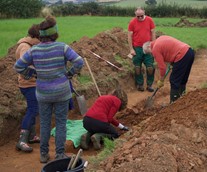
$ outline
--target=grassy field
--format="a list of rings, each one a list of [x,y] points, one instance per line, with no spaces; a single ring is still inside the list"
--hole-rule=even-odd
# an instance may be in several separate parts
[[[173,4],[173,3],[183,6],[190,6],[196,8],[202,8],[203,6],[207,6],[207,1],[190,0],[157,0],[157,2],[158,4],[163,2],[169,4]],[[123,7],[136,7],[140,6],[144,7],[146,4],[145,5],[145,0],[123,0],[117,3],[111,4],[113,5]]]
[[[110,29],[114,27],[121,27],[126,30],[131,17],[102,17],[80,16],[71,16],[67,17],[59,17],[57,18],[59,34],[60,36],[57,40],[70,44],[74,41],[78,40],[84,36],[91,38],[100,32]],[[193,48],[206,47],[206,39],[200,39],[205,37],[202,36],[206,34],[206,28],[177,28],[172,26],[179,21],[179,18],[154,18],[155,23],[157,27],[156,30],[162,31],[164,33],[170,35],[179,39],[191,45]],[[44,19],[40,18],[34,19],[20,19],[0,20],[0,38],[1,42],[0,57],[6,56],[8,48],[16,44],[16,42],[27,34],[27,30],[32,24],[41,22]],[[191,19],[190,21],[196,22],[201,20],[197,19]]]

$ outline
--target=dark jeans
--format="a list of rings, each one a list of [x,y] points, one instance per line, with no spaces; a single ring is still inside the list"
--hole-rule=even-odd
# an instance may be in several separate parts
[[[49,143],[51,128],[51,122],[53,109],[54,109],[55,117],[56,131],[55,136],[56,154],[64,153],[65,149],[66,133],[66,126],[69,103],[69,100],[66,101],[50,103],[52,102],[37,102],[39,103],[40,123],[40,137],[41,135],[40,142],[40,153],[48,153],[49,151]]]
[[[181,86],[185,86],[188,80],[192,65],[193,64],[195,55],[193,50],[190,47],[189,49],[183,58],[179,61],[173,64],[173,68],[172,71],[170,78],[171,89],[178,90]]]
[[[31,87],[29,88],[20,88],[21,93],[23,94],[26,99],[27,105],[26,113],[24,117],[23,118],[21,126],[21,129],[30,130],[31,126],[34,125],[35,125],[36,121],[36,117],[38,114],[38,103],[37,101],[35,91],[36,93],[36,87]]]
[[[118,132],[116,130],[110,123],[104,122],[94,119],[90,117],[85,116],[83,119],[83,125],[86,130],[92,134],[99,133],[111,134],[112,138],[118,138],[119,136]]]

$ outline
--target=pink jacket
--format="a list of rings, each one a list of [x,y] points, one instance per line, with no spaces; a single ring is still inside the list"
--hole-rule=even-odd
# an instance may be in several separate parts
[[[161,36],[155,40],[151,42],[151,46],[152,54],[156,61],[158,65],[160,72],[160,76],[163,77],[164,77],[166,70],[166,63],[173,63],[177,62],[182,59],[190,47],[189,45],[174,38],[169,36]]]
[[[29,37],[25,37],[21,39],[17,42],[18,46],[15,53],[16,60],[17,60],[22,56],[23,56],[24,53],[32,47],[32,46],[37,44],[41,42],[38,39],[34,38],[32,38],[28,36]],[[28,79],[30,80],[25,80],[22,75],[20,75],[19,73],[18,78],[19,87],[22,88],[35,87],[36,85],[36,79],[34,78]]]

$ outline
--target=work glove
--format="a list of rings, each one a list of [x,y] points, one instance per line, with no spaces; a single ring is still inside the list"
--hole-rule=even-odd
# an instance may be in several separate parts
[[[121,130],[125,131],[129,131],[129,128],[126,126],[124,126]]]
[[[29,67],[27,68],[21,73],[24,77],[25,80],[29,80],[30,78],[38,76],[37,75],[36,70],[32,68]]]
[[[73,73],[69,70],[66,74],[66,76],[68,79],[72,79],[73,75]]]
[[[157,88],[160,88],[164,86],[164,81],[158,80],[157,83]]]

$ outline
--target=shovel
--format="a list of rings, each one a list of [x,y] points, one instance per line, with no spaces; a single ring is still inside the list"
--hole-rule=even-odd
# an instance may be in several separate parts
[[[153,102],[155,102],[153,100],[155,99],[153,99],[159,89],[160,88],[156,88],[152,95],[153,96],[148,97],[144,106],[144,108],[149,108],[153,106]],[[168,74],[169,73],[171,68],[169,64],[166,72],[164,78],[165,79]]]
[[[86,101],[84,95],[82,95],[78,94],[76,90],[73,88],[73,92],[75,93],[77,102],[78,104],[81,115],[84,115],[85,114],[87,110]]]
[[[84,115],[85,114],[87,110],[86,101],[84,95],[80,95],[73,87],[71,81],[72,80],[69,80],[71,88],[71,91],[75,93],[76,97],[76,98],[78,105],[81,115]]]

